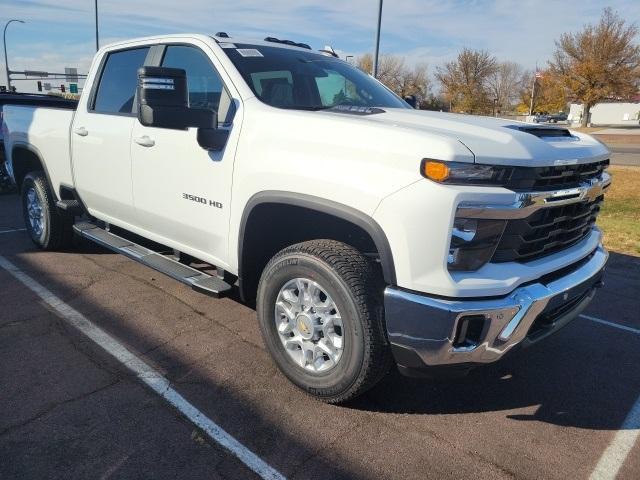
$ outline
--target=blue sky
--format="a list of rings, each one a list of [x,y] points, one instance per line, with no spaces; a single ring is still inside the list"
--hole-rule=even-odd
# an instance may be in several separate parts
[[[542,66],[551,57],[555,40],[563,31],[575,31],[587,23],[596,21],[605,6],[611,6],[629,21],[640,21],[640,0],[597,0],[384,0],[381,52],[405,55],[409,63],[426,63],[432,73],[436,66],[452,58],[465,46],[486,49],[502,60],[514,60],[531,69],[537,61]],[[100,35],[102,44],[126,38],[162,33],[186,32],[213,33],[223,30],[230,34],[262,38],[268,35],[306,42],[316,49],[328,44],[345,54],[356,55],[373,50],[377,4],[377,0],[98,0],[100,13]],[[25,20],[25,24],[10,24],[7,33],[10,68],[52,71],[75,65],[82,72],[87,70],[95,50],[93,0],[0,0],[0,29],[10,17]],[[19,82],[20,89],[34,90],[33,82]],[[0,83],[5,84],[3,68]]]

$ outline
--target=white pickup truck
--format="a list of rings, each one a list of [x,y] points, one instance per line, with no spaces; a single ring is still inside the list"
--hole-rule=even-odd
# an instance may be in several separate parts
[[[35,244],[47,250],[68,247],[74,232],[167,274],[203,292],[218,295],[237,287],[243,301],[255,305],[265,345],[282,372],[299,387],[327,402],[343,402],[364,392],[382,377],[394,362],[405,375],[457,374],[498,359],[516,347],[529,345],[549,335],[577,316],[593,298],[608,258],[595,222],[610,177],[606,170],[610,153],[601,143],[586,135],[561,128],[525,124],[501,119],[417,111],[373,78],[330,54],[312,51],[307,45],[270,38],[260,42],[219,35],[175,35],[131,40],[102,48],[96,55],[76,110],[6,105],[3,124],[8,172],[21,190],[26,226]],[[197,261],[213,268],[193,268]]]

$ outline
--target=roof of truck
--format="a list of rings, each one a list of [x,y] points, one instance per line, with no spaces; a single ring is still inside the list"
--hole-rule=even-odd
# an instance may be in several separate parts
[[[305,51],[313,51],[313,49],[304,47],[305,43],[296,41],[292,41],[295,45],[285,43],[281,43],[289,40],[279,39],[279,42],[265,40],[268,38],[274,39],[276,37],[266,37],[263,39],[259,39],[247,37],[237,37],[230,35],[227,37],[219,35],[225,32],[219,32],[216,34],[186,33],[180,33],[152,36],[133,38],[122,41],[112,43],[103,47],[108,49],[113,47],[125,45],[129,43],[145,41],[153,41],[157,42],[170,39],[176,37],[211,38],[220,44],[237,44],[263,46],[291,49]]]

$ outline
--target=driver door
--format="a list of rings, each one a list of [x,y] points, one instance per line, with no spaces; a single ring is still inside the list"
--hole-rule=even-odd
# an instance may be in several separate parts
[[[223,151],[208,151],[199,146],[197,139],[197,129],[177,130],[143,126],[137,119],[133,127],[131,151],[132,163],[133,194],[137,217],[137,224],[147,231],[150,238],[222,267],[226,264],[233,164],[240,126],[241,112],[235,110],[238,101],[234,100],[222,80],[211,58],[197,45],[164,45],[160,54],[160,66],[185,69],[187,77],[190,107],[208,108],[218,112],[219,127],[231,130]]]

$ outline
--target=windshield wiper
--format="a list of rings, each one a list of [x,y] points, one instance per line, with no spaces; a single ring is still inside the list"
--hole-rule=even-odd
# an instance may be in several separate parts
[[[297,105],[295,106],[286,106],[276,107],[278,108],[294,110],[315,111],[330,111],[340,113],[346,113],[358,115],[368,115],[381,113],[385,113],[384,109],[377,107],[351,105],[343,105],[317,106]]]

